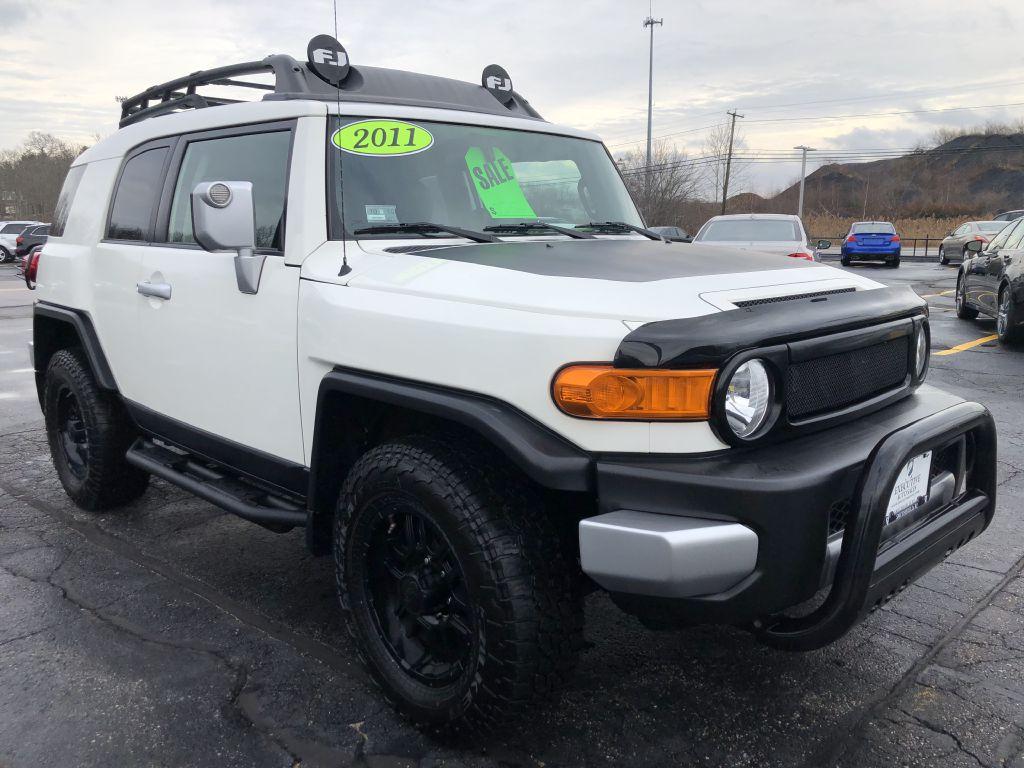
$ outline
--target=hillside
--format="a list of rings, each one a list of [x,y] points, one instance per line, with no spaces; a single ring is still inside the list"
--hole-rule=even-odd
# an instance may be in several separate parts
[[[839,216],[933,216],[937,217],[971,215],[1024,207],[1024,133],[960,136],[934,148],[895,158],[864,163],[832,164],[821,167],[807,177],[804,210],[824,212]],[[798,183],[764,202],[764,209],[795,210],[798,194]]]

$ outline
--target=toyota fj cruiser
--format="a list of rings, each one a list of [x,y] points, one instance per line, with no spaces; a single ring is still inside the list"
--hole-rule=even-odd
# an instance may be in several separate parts
[[[334,558],[340,603],[355,645],[386,697],[418,723],[486,728],[568,679],[581,643],[582,597],[595,588],[652,627],[715,623],[746,626],[767,644],[796,651],[834,642],[871,610],[988,526],[995,504],[995,432],[987,409],[928,386],[929,332],[927,306],[916,294],[802,259],[667,241],[646,229],[608,152],[596,136],[543,121],[496,65],[485,69],[481,84],[354,65],[334,38],[319,37],[302,64],[287,56],[200,72],[157,86],[124,101],[120,130],[81,154],[68,174],[43,255],[35,262],[34,365],[53,463],[70,498],[85,510],[105,510],[139,498],[153,475],[275,532],[304,526],[309,549]],[[262,87],[263,100],[238,103],[199,90]]]

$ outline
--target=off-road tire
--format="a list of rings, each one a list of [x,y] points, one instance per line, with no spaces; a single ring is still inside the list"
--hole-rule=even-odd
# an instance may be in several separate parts
[[[139,497],[147,488],[149,475],[126,462],[125,453],[137,435],[122,405],[113,393],[100,389],[78,350],[62,349],[52,356],[46,371],[44,383],[44,413],[48,443],[59,478],[67,494],[78,507],[90,511],[101,511],[125,504]],[[75,403],[87,444],[86,457],[78,472],[74,471],[62,443],[62,435],[58,412],[71,400]]]
[[[955,299],[956,315],[959,319],[966,320],[974,320],[978,317],[979,311],[968,305],[964,288],[964,279],[962,275],[957,283]]]
[[[336,583],[347,626],[361,659],[389,703],[421,727],[437,731],[490,732],[570,680],[582,642],[582,604],[562,542],[536,491],[474,442],[413,436],[368,450],[351,469],[341,490],[334,523],[334,549]],[[413,678],[394,658],[375,619],[367,585],[369,540],[383,519],[380,505],[399,500],[417,505],[445,536],[462,569],[473,616],[478,616],[467,667],[445,688],[432,688]]]
[[[949,264],[949,260],[945,254],[944,247],[940,246],[938,250],[938,255],[939,263],[944,266]]]
[[[1024,341],[1024,317],[1022,317],[1022,308],[1013,300],[1010,285],[1005,285],[999,290],[997,309],[998,315],[1002,315],[1004,300],[1010,303],[1005,324],[997,317],[997,325],[996,329],[999,342],[1008,345],[1015,345]]]

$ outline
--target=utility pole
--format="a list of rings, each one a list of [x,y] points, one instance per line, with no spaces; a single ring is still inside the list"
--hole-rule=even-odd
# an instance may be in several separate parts
[[[802,159],[800,181],[799,191],[798,218],[802,219],[804,204],[806,169],[807,153],[810,151],[815,151],[815,149],[804,145],[800,145],[793,148],[802,151]]]
[[[721,216],[726,213],[727,198],[733,148],[736,119],[745,117],[742,115],[738,115],[735,110],[726,113],[732,117],[731,123],[729,143],[724,179],[721,209]]]
[[[646,157],[647,175],[648,182],[650,178],[650,167],[652,163],[652,118],[653,96],[653,37],[655,25],[663,25],[663,19],[655,19],[649,15],[643,22],[643,28],[650,28],[649,69],[649,88],[648,101]]]

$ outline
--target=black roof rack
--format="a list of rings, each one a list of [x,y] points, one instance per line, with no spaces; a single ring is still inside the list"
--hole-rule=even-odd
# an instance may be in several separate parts
[[[123,127],[148,118],[188,109],[196,109],[234,103],[240,100],[200,95],[195,89],[205,86],[226,86],[267,91],[262,100],[292,100],[296,99],[353,102],[370,102],[460,110],[533,119],[543,118],[514,90],[506,104],[502,103],[481,85],[441,77],[374,67],[352,66],[340,89],[333,87],[315,75],[308,66],[287,55],[275,54],[261,60],[194,72],[188,75],[150,88],[123,101],[119,126]],[[243,76],[268,73],[273,74],[274,84],[238,80]]]

